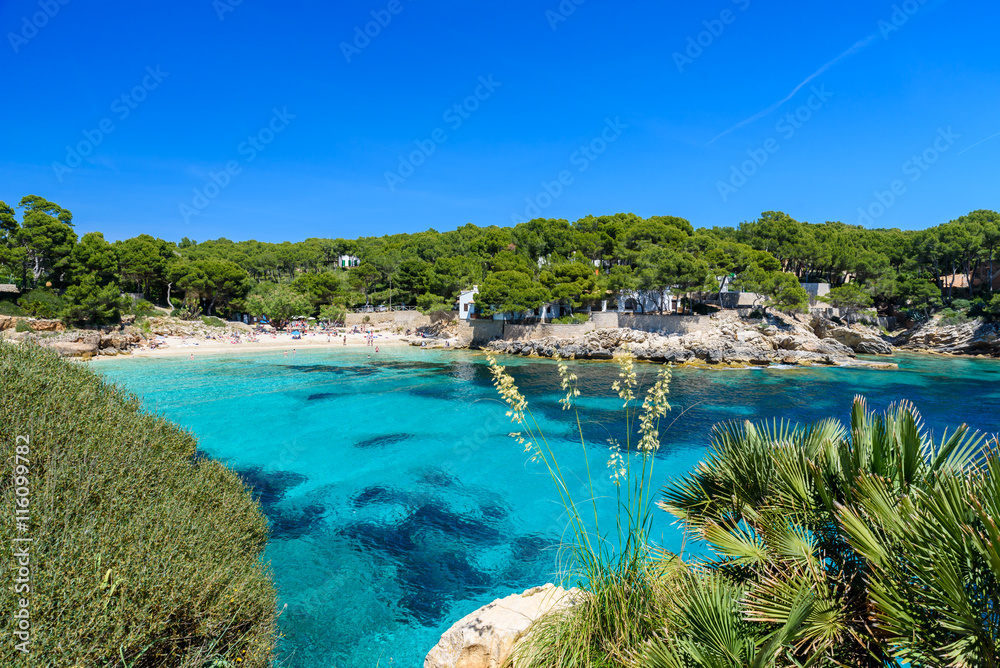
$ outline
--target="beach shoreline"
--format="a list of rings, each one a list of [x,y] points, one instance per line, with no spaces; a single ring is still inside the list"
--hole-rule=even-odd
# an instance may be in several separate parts
[[[191,337],[169,336],[162,337],[166,345],[157,348],[141,347],[132,349],[131,353],[111,356],[96,356],[92,360],[109,360],[126,358],[193,357],[252,354],[258,352],[288,352],[304,350],[336,349],[351,350],[366,349],[373,352],[377,349],[409,347],[416,341],[422,341],[419,337],[377,333],[372,344],[368,346],[366,334],[348,334],[344,343],[344,335],[330,337],[329,342],[325,334],[307,335],[300,339],[294,339],[287,332],[274,335],[264,335],[256,342],[233,343],[223,340],[204,339]],[[439,348],[444,341],[437,339],[425,339],[429,347]]]

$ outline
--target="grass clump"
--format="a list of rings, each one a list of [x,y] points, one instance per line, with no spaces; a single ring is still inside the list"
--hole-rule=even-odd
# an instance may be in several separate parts
[[[275,636],[276,591],[261,554],[267,538],[267,521],[237,476],[220,463],[195,457],[195,437],[161,418],[141,412],[138,398],[104,381],[86,368],[61,360],[37,345],[0,345],[0,439],[4,452],[0,484],[0,506],[13,515],[16,437],[29,438],[27,471],[20,469],[30,491],[30,519],[27,533],[19,533],[10,517],[0,524],[0,539],[9,546],[16,536],[32,537],[30,608],[32,631],[29,655],[14,650],[14,617],[5,613],[0,629],[7,641],[0,645],[0,666],[54,668],[81,666],[105,668],[203,668],[213,666],[265,668],[272,665]],[[13,588],[6,585],[0,594],[0,607],[12,612],[17,604]]]
[[[32,329],[27,321],[22,319],[18,319],[15,324],[15,331],[20,333],[33,331]]]
[[[211,327],[222,328],[226,327],[225,321],[220,318],[213,316],[202,316],[201,321],[206,325]]]
[[[491,356],[490,365],[496,389],[509,408],[508,415],[520,431],[511,434],[535,462],[547,467],[569,521],[565,579],[586,592],[579,604],[542,618],[515,651],[513,662],[519,666],[611,666],[627,664],[635,658],[636,650],[662,627],[665,611],[657,592],[663,582],[664,565],[674,561],[655,557],[648,540],[653,508],[651,483],[656,451],[660,446],[660,423],[670,409],[667,398],[671,374],[670,366],[662,367],[643,398],[637,396],[639,381],[631,354],[618,357],[620,374],[613,387],[622,403],[628,441],[622,444],[612,441],[607,467],[616,490],[616,521],[613,530],[600,524],[593,477],[588,469],[584,482],[588,489],[587,498],[573,498],[570,488],[576,477],[559,465],[559,455],[546,440],[512,377]],[[564,398],[560,400],[564,410],[573,412],[580,436],[580,447],[587,453],[575,400],[580,396],[576,377],[561,360],[558,366]]]

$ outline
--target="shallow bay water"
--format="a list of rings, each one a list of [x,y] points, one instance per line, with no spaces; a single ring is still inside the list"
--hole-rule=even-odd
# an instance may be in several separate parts
[[[392,665],[416,668],[440,634],[459,618],[495,598],[560,578],[565,518],[548,474],[507,435],[513,429],[493,389],[485,357],[471,352],[391,348],[375,354],[355,349],[266,353],[198,358],[166,357],[101,361],[92,368],[140,396],[145,407],[194,432],[202,451],[234,468],[254,490],[271,524],[271,539],[264,557],[271,563],[284,611],[280,617],[282,667],[315,668]],[[715,422],[783,418],[802,423],[832,416],[847,420],[853,395],[864,394],[875,409],[904,398],[915,403],[934,432],[965,423],[989,434],[1000,430],[1000,361],[907,355],[895,358],[899,371],[837,369],[675,370],[670,395],[672,409],[654,468],[655,487],[688,472],[703,458]],[[581,426],[587,447],[581,447],[575,419],[557,403],[562,396],[556,366],[548,361],[504,358],[564,468],[575,473],[570,488],[578,500],[587,500],[586,469],[592,471],[602,532],[614,526],[615,491],[606,468],[609,438],[626,444],[620,402],[610,387],[619,372],[615,363],[571,363],[579,377]],[[667,550],[680,551],[683,538],[664,512],[654,511],[653,539]],[[651,383],[658,366],[636,365],[641,378]]]

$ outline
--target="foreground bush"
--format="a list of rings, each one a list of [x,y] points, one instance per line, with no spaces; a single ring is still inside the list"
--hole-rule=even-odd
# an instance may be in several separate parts
[[[579,510],[597,499],[573,500],[566,479],[512,378],[491,358],[495,384],[522,432],[514,435],[535,460],[547,465],[569,517],[573,539],[570,579],[587,592],[581,603],[540,618],[510,660],[518,668],[643,666],[647,668],[899,668],[996,668],[1000,663],[1000,457],[995,444],[962,426],[934,441],[913,405],[902,402],[881,413],[870,411],[862,398],[855,399],[849,427],[831,418],[804,428],[783,422],[760,423],[738,422],[716,426],[708,459],[687,476],[666,488],[660,507],[677,517],[686,534],[704,541],[716,556],[689,563],[648,546],[647,489],[660,436],[658,422],[669,408],[665,400],[669,375],[661,375],[638,412],[640,442],[613,449],[609,465],[619,490],[618,543],[608,544],[609,532],[589,528]],[[625,405],[626,433],[632,434],[636,381],[630,357],[622,359],[617,390]],[[560,364],[565,408],[575,408],[576,378]]]
[[[679,597],[680,623],[670,624],[650,654],[649,665],[658,668],[698,666],[893,666],[973,668],[998,666],[1000,630],[1000,459],[981,437],[962,427],[934,442],[913,406],[904,402],[881,413],[870,412],[861,398],[854,402],[849,429],[832,419],[804,428],[781,423],[731,424],[717,427],[711,457],[693,473],[667,490],[663,506],[712,547],[721,558],[698,567],[702,584],[728,590],[731,594],[707,601]]]
[[[267,522],[235,474],[217,462],[195,459],[196,439],[167,421],[141,412],[137,398],[104,382],[83,366],[63,361],[36,346],[0,345],[0,441],[4,452],[0,485],[0,538],[4,544],[3,571],[0,665],[7,667],[222,668],[270,666],[274,647],[276,592],[261,556],[267,537]],[[13,593],[15,564],[9,548],[16,537],[30,536],[30,593]],[[31,635],[28,655],[15,649],[16,611],[19,597],[29,600]],[[19,532],[14,520],[15,476],[26,476],[30,516],[27,532]],[[27,470],[14,468],[18,435],[30,438]]]

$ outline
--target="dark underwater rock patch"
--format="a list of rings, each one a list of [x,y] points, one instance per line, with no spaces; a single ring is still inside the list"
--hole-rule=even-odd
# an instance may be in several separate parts
[[[307,481],[307,476],[298,473],[287,471],[266,471],[258,466],[236,470],[237,474],[249,488],[266,512],[268,507],[274,505],[283,499],[287,491]]]
[[[354,376],[363,377],[373,375],[379,373],[379,368],[373,365],[353,366],[343,366],[316,364],[294,365],[283,365],[283,368],[293,371],[305,374],[325,374],[343,376]]]
[[[301,507],[286,507],[274,508],[268,516],[271,524],[271,539],[276,540],[288,540],[297,539],[316,531],[321,525],[326,508],[323,504],[315,503],[309,503]]]
[[[469,598],[486,593],[494,580],[473,565],[474,559],[482,550],[503,543],[501,532],[492,520],[463,515],[441,507],[432,500],[419,506],[399,523],[366,521],[351,524],[340,533],[360,547],[377,554],[393,563],[397,581],[404,593],[399,602],[402,611],[407,617],[427,626],[439,625],[448,611],[449,601]],[[361,492],[351,501],[356,507],[378,503],[397,503],[413,509],[413,501],[427,498],[421,495],[411,495],[381,486],[372,486]]]
[[[382,448],[397,444],[415,437],[414,435],[405,433],[398,433],[396,434],[389,434],[366,439],[355,443],[354,447],[362,449]]]
[[[288,491],[306,482],[308,477],[298,473],[286,471],[266,471],[259,467],[236,470],[236,472],[251,491],[269,521],[272,540],[284,540],[297,539],[318,529],[326,510],[325,504],[313,502],[290,502],[285,498]]]

